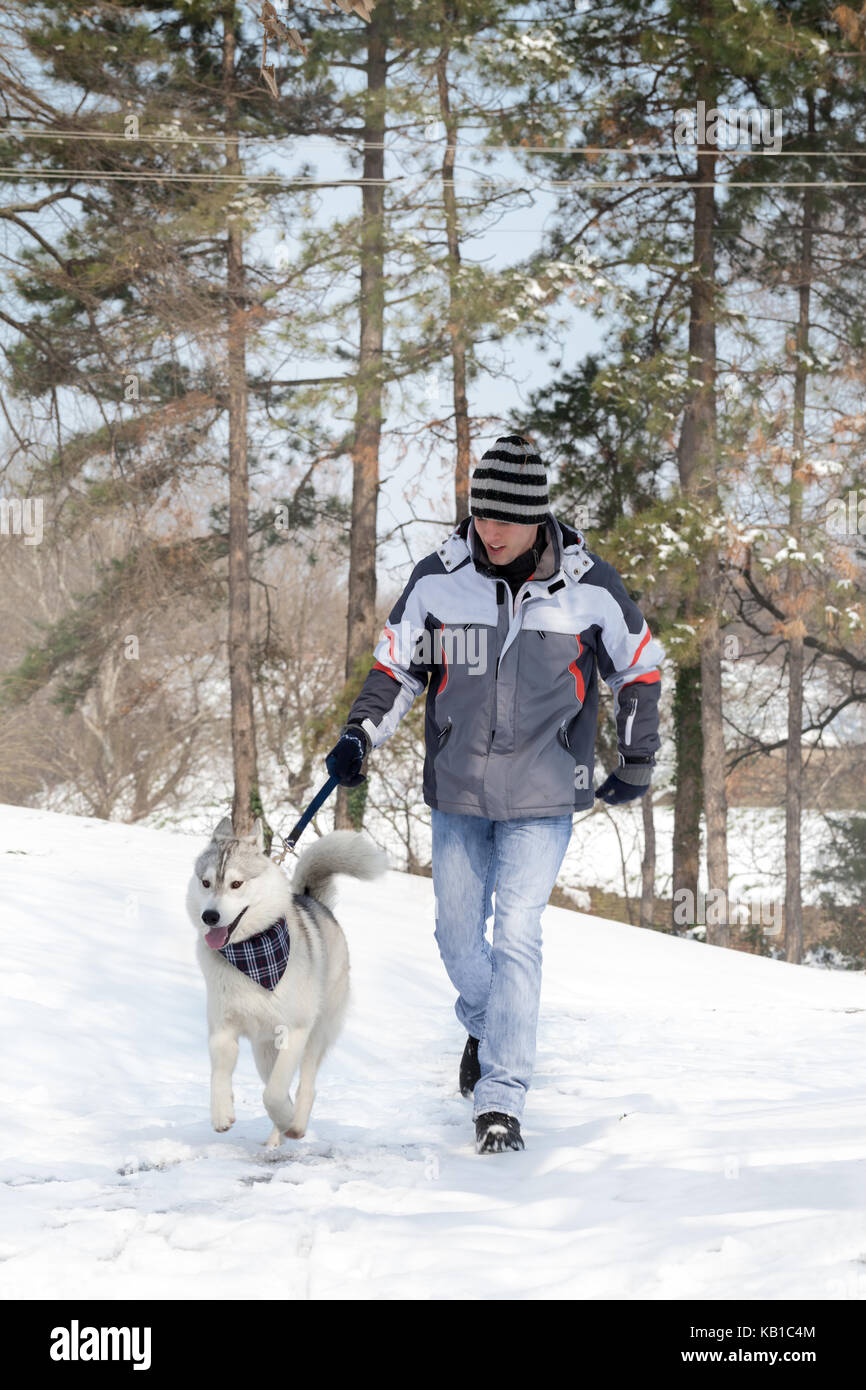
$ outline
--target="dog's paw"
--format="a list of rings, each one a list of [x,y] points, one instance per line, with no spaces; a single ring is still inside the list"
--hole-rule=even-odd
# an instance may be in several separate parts
[[[265,1095],[264,1102],[266,1110],[274,1126],[283,1133],[287,1132],[294,1120],[294,1106],[291,1100],[287,1098],[277,1101]]]
[[[213,1129],[219,1133],[227,1132],[235,1122],[235,1116],[233,1108],[231,1106],[224,1108],[215,1108],[212,1110],[211,1119]]]
[[[293,1126],[284,1131],[285,1136],[292,1139],[299,1139],[303,1138],[306,1132],[306,1128],[301,1128]]]
[[[263,1146],[267,1148],[276,1148],[280,1146],[282,1137],[280,1130],[274,1126],[268,1138],[264,1143]]]

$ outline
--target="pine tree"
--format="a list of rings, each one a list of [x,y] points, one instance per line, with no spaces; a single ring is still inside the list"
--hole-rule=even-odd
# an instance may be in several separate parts
[[[603,267],[616,270],[622,286],[637,272],[658,294],[651,322],[664,325],[663,340],[677,330],[686,369],[677,452],[679,483],[686,506],[703,514],[706,521],[698,549],[698,587],[683,605],[678,621],[697,632],[697,650],[683,653],[676,678],[676,796],[674,842],[674,882],[696,895],[700,807],[703,802],[707,827],[707,865],[710,888],[727,896],[725,753],[721,677],[720,615],[723,590],[718,537],[721,509],[720,445],[717,416],[717,335],[729,319],[719,292],[716,243],[718,215],[715,184],[724,175],[712,123],[701,130],[700,114],[711,118],[720,100],[751,102],[753,81],[783,69],[790,57],[791,28],[768,7],[743,0],[694,0],[659,4],[648,25],[644,6],[633,0],[611,0],[595,5],[568,28],[575,66],[573,101],[583,107],[582,133],[587,155],[556,158],[559,176],[573,178],[573,189],[564,197],[557,245],[572,246],[592,235]],[[666,152],[686,116],[699,117],[693,159],[682,146]],[[731,941],[726,921],[708,928],[708,939],[720,945]]]
[[[862,284],[862,267],[856,240],[865,202],[860,188],[864,100],[851,70],[849,40],[837,22],[835,11],[820,0],[798,0],[776,8],[799,36],[787,70],[775,76],[763,98],[784,111],[784,174],[791,188],[764,189],[764,160],[746,157],[737,165],[741,188],[732,190],[733,225],[758,229],[758,236],[728,236],[726,250],[735,271],[770,289],[783,303],[786,343],[781,371],[766,362],[761,375],[776,387],[790,381],[790,448],[785,450],[781,526],[788,558],[784,568],[784,590],[776,595],[784,611],[787,664],[785,947],[788,961],[800,962],[803,949],[801,830],[803,802],[803,739],[807,633],[816,629],[828,637],[819,591],[826,588],[831,571],[825,562],[824,499],[811,461],[819,450],[819,437],[833,434],[826,421],[839,421],[843,432],[851,412],[844,380],[835,379],[831,390],[825,382],[830,361],[841,365],[843,377],[863,342],[863,317],[855,287]],[[818,552],[808,552],[819,526]],[[810,408],[810,393],[820,405],[820,412]],[[775,543],[768,554],[780,553]]]

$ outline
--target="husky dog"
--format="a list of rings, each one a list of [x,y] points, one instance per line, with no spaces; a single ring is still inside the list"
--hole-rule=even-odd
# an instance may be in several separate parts
[[[265,855],[263,822],[256,820],[251,836],[235,836],[230,819],[224,818],[213,833],[212,841],[198,857],[187,895],[187,908],[198,933],[197,954],[206,981],[211,1077],[211,1119],[215,1131],[226,1132],[234,1122],[232,1080],[240,1036],[249,1037],[258,1071],[265,1085],[263,1101],[274,1127],[266,1146],[279,1146],[283,1135],[299,1140],[305,1134],[315,1095],[314,1082],[323,1056],[340,1034],[349,998],[349,958],[345,936],[331,911],[336,895],[333,877],[337,872],[372,880],[388,868],[387,856],[356,831],[338,831],[323,836],[300,855],[291,887],[281,869]],[[300,1071],[294,1103],[288,1092],[299,1065]]]

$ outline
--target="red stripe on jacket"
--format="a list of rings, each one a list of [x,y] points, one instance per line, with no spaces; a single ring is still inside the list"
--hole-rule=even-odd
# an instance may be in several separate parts
[[[385,672],[391,676],[394,680],[399,682],[399,680],[395,673],[388,667],[377,660],[375,661],[372,670],[380,670]]]
[[[635,665],[643,649],[647,644],[650,641],[651,635],[649,628],[647,626],[647,633],[640,643],[631,662],[630,661],[629,666]]]
[[[575,683],[575,696],[582,704],[585,699],[585,684],[583,676],[578,666],[578,659],[582,654],[583,650],[579,634],[575,634],[576,639],[578,646],[578,657],[569,665],[568,670],[574,677]]]
[[[448,679],[448,669],[447,658],[445,654],[444,642],[440,641],[440,648],[444,670],[444,677],[441,682],[437,691],[437,697],[443,693],[447,685]],[[440,630],[444,638],[444,621],[440,626]]]
[[[628,682],[625,682],[621,688],[625,688],[636,683],[644,683],[648,684],[660,682],[660,672],[656,671],[641,675]]]

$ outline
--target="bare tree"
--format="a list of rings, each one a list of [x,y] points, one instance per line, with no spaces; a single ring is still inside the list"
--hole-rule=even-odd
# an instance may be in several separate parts
[[[717,159],[714,145],[705,143],[698,147],[694,199],[692,270],[689,316],[689,374],[691,381],[684,412],[678,452],[680,480],[685,492],[703,503],[709,514],[718,514],[716,407],[716,356],[715,175]],[[722,690],[721,639],[718,610],[721,572],[717,547],[711,542],[701,560],[698,595],[702,607],[700,649],[702,753],[701,765],[706,832],[707,877],[710,890],[723,892],[727,901],[728,883],[726,771]],[[712,110],[717,99],[716,78],[710,61],[698,66],[697,95]],[[707,942],[725,947],[731,943],[726,913],[724,922],[707,926]],[[706,25],[713,24],[711,0],[700,0],[699,7]]]
[[[436,62],[436,74],[440,111],[446,134],[446,146],[442,166],[442,195],[445,218],[447,249],[449,308],[448,331],[451,347],[452,383],[456,444],[455,477],[455,514],[458,521],[467,516],[469,508],[470,434],[467,392],[467,345],[464,308],[461,303],[460,280],[461,253],[454,177],[458,132],[458,119],[452,109],[448,67],[450,48],[450,28],[457,19],[456,7],[447,2],[442,23],[442,43]]]
[[[362,676],[376,637],[376,570],[379,469],[383,400],[382,357],[384,337],[385,290],[385,189],[384,180],[385,158],[388,10],[375,10],[368,27],[365,69],[366,79],[363,138],[363,177],[360,246],[359,352],[357,369],[355,426],[352,447],[352,496],[345,676],[349,688]],[[335,823],[345,828],[354,824],[345,788],[339,788]]]
[[[227,288],[229,297],[227,335],[229,442],[229,629],[228,640],[234,785],[232,823],[237,834],[249,833],[256,815],[261,814],[252,692],[252,663],[250,630],[249,492],[247,442],[246,310],[242,231],[238,219],[229,217],[227,229]],[[222,59],[226,123],[226,171],[237,175],[241,167],[237,129],[237,96],[235,88],[235,4],[229,2],[224,10]]]
[[[654,920],[654,909],[656,854],[653,796],[651,788],[642,799],[641,809],[642,813],[643,837],[642,878],[639,923],[642,928],[652,928]]]

